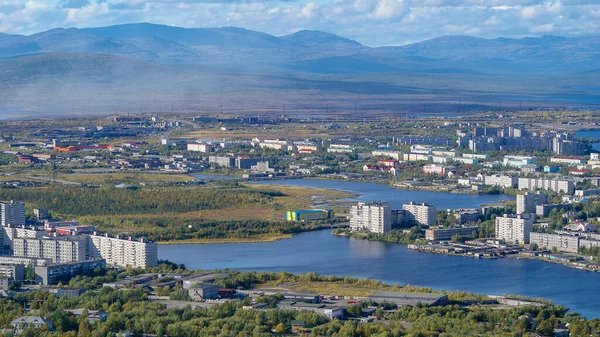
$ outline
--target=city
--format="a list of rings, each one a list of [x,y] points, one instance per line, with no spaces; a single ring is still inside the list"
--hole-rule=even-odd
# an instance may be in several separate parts
[[[600,228],[600,3],[596,0],[227,0],[0,0],[0,337],[465,337],[591,337],[600,335]]]

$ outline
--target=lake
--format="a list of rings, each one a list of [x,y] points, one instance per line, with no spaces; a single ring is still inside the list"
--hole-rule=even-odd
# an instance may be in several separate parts
[[[316,272],[320,274],[376,279],[393,284],[408,284],[452,291],[456,290],[495,295],[512,294],[549,299],[589,318],[600,317],[600,293],[593,290],[600,281],[600,273],[589,272],[540,261],[520,259],[507,259],[487,260],[410,251],[405,245],[351,239],[331,235],[329,230],[298,234],[290,239],[266,243],[159,245],[159,258],[185,264],[188,268],[211,269],[229,268],[245,271],[285,271],[293,273]],[[509,197],[501,195],[463,195],[395,189],[383,184],[326,180],[297,179],[293,180],[264,181],[260,184],[280,184],[298,186],[340,189],[360,194],[355,200],[387,200],[394,208],[407,201],[426,201],[440,208],[474,207],[480,204],[496,202]]]
[[[579,131],[575,133],[575,137],[578,138],[591,138],[600,140],[600,130],[586,130],[582,131]],[[600,152],[600,142],[598,142],[592,144],[592,150],[594,150]]]

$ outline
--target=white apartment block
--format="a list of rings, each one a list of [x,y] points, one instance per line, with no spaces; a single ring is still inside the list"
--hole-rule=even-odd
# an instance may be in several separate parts
[[[483,184],[487,186],[498,186],[504,188],[512,188],[517,186],[517,178],[505,175],[489,175],[491,176],[483,175],[479,175],[477,180],[483,181]]]
[[[352,231],[357,231],[364,230],[377,233],[384,233],[391,230],[391,210],[387,202],[368,202],[370,203],[361,202],[352,206],[350,210],[350,226]]]
[[[557,156],[550,158],[550,163],[564,164],[571,165],[578,165],[586,163],[584,162],[586,161],[582,158],[578,157]]]
[[[501,217],[496,217],[495,224],[495,237],[509,243],[515,243],[524,244],[529,243],[530,238],[530,234],[533,230],[533,225],[535,221],[535,216],[532,214],[508,215],[506,214]]]
[[[21,257],[41,259],[50,259],[54,263],[63,263],[81,261],[86,260],[86,255],[87,246],[85,241],[77,240],[61,240],[48,238],[44,239],[16,238],[13,242],[13,255],[17,257]]]
[[[157,244],[143,239],[135,240],[131,238],[110,237],[107,235],[102,236],[98,235],[90,235],[89,240],[88,259],[104,258],[107,264],[122,267],[131,266],[135,268],[140,268],[153,267],[157,265]]]
[[[21,227],[4,227],[0,229],[1,236],[3,244],[10,247],[12,250],[13,244],[14,239],[19,238],[37,239],[41,238],[47,234],[43,231],[38,231],[34,229],[25,228]]]
[[[547,195],[538,193],[534,194],[526,193],[522,195],[517,195],[516,200],[517,214],[530,213],[536,213],[536,209],[537,205],[545,204],[549,201]]]
[[[518,190],[528,190],[532,191],[541,190],[546,190],[553,191],[559,193],[574,194],[574,184],[573,180],[569,179],[559,179],[537,178],[518,178]]]
[[[192,152],[196,152],[207,153],[212,152],[213,148],[214,147],[210,144],[192,143],[188,144],[187,145],[187,150]]]
[[[542,248],[551,249],[555,247],[560,251],[570,252],[573,253],[577,253],[579,246],[581,237],[572,235],[556,234],[547,233],[531,232],[530,235],[530,244],[536,244]]]
[[[408,203],[410,204],[403,204],[402,209],[406,211],[406,215],[408,218],[408,222],[412,222],[427,226],[431,226],[435,225],[436,221],[436,207],[425,203],[417,204],[413,202]]]
[[[370,154],[373,156],[379,156],[392,158],[399,161],[403,159],[403,154],[397,151],[387,150],[375,150]]]
[[[0,202],[0,225],[4,227],[11,226],[25,226],[25,207],[24,203],[11,200],[10,202]]]

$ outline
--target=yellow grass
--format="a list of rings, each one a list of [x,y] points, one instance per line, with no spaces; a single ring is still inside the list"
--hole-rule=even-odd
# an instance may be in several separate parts
[[[273,281],[261,285],[260,288],[277,287],[281,287],[300,292],[309,292],[322,295],[337,296],[366,297],[382,291],[402,292],[407,290],[399,286],[383,286],[379,287],[355,285],[351,284],[345,284],[337,282],[289,282]]]

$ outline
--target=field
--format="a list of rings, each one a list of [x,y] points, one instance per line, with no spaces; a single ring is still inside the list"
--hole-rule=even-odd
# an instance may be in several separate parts
[[[89,184],[114,184],[127,183],[131,184],[148,183],[161,183],[184,182],[192,181],[193,177],[183,174],[153,173],[108,173],[86,174],[80,174],[77,173],[73,174],[58,175],[56,179]]]
[[[306,223],[285,221],[284,214],[287,210],[305,209],[325,203],[335,203],[352,196],[352,193],[322,189],[312,189],[296,187],[247,184],[223,181],[200,185],[142,187],[135,189],[115,188],[112,183],[93,188],[76,185],[53,185],[15,189],[0,189],[0,199],[20,200],[26,203],[28,213],[35,207],[47,208],[54,217],[66,220],[78,220],[81,224],[95,226],[102,232],[119,233],[134,236],[142,236],[160,243],[264,242],[288,238],[296,233],[330,227],[329,223]],[[164,176],[177,180],[189,178],[183,175],[147,175],[154,181]],[[101,175],[92,175],[92,179],[79,181],[112,181],[108,179],[99,179]],[[127,178],[127,174],[112,177]],[[334,211],[341,212],[341,208],[333,207]],[[77,179],[86,176],[77,174]]]

